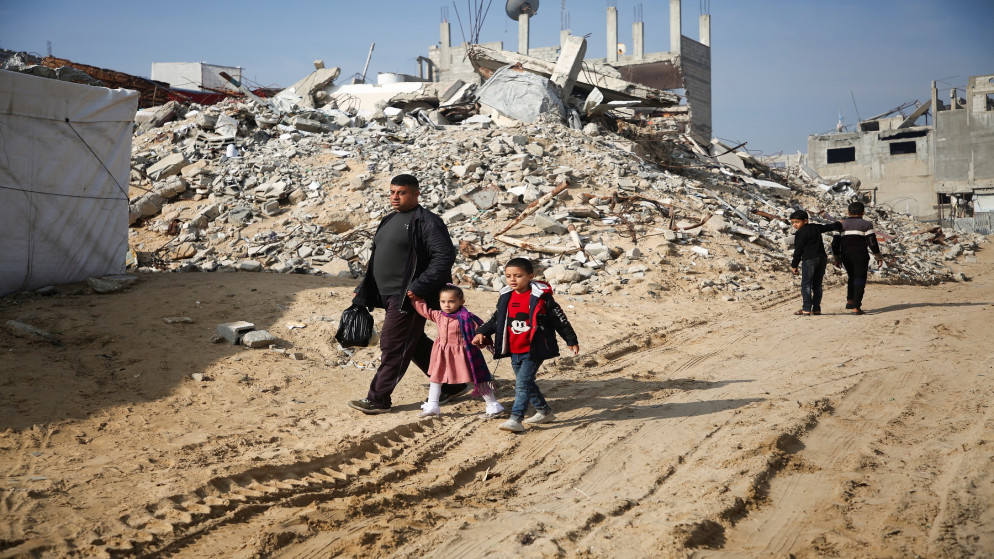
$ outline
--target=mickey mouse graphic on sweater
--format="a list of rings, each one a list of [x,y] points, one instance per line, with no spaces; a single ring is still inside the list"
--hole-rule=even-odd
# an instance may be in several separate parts
[[[508,339],[512,353],[528,353],[531,342],[531,329],[529,309],[530,292],[520,293],[513,292],[508,305],[508,315],[511,319],[508,325]]]

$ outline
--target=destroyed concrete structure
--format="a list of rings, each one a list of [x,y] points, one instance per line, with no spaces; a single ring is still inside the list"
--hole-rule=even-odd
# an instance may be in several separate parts
[[[632,47],[630,51],[618,39],[618,12],[615,6],[608,6],[606,20],[606,57],[583,59],[583,70],[577,80],[583,91],[599,88],[617,91],[625,89],[614,84],[608,85],[597,79],[585,79],[594,71],[602,79],[610,78],[660,91],[682,91],[687,104],[668,103],[666,112],[681,122],[680,131],[688,133],[701,144],[707,145],[712,136],[711,88],[710,14],[701,14],[699,41],[682,35],[681,0],[670,0],[670,52],[644,53],[644,21],[635,21],[632,26]],[[440,25],[441,44],[429,48],[427,78],[437,82],[482,83],[476,69],[487,64],[491,70],[508,63],[523,62],[521,58],[510,57],[500,42],[490,43],[452,45],[450,22],[444,20]],[[534,48],[529,45],[527,16],[520,16],[519,37],[516,54],[547,63],[554,63],[561,55],[571,36],[569,31],[562,31],[559,46]],[[487,53],[501,53],[492,65],[483,60],[495,58]]]
[[[876,203],[931,221],[949,219],[948,223],[986,234],[992,231],[991,213],[994,209],[994,74],[969,77],[965,98],[960,98],[956,89],[951,90],[948,105],[941,98],[933,81],[930,100],[920,104],[907,116],[893,114],[908,105],[859,122],[856,131],[808,136],[808,161],[811,168],[828,180],[855,178],[859,181],[859,189]],[[918,121],[932,113],[933,124],[916,125]]]

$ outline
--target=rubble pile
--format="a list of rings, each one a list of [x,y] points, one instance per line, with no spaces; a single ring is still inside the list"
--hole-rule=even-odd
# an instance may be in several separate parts
[[[422,183],[422,204],[442,216],[460,250],[454,274],[461,284],[492,290],[502,286],[500,263],[523,251],[540,260],[545,276],[558,290],[577,295],[610,290],[647,278],[664,290],[676,282],[690,283],[704,294],[761,293],[771,272],[786,271],[793,233],[785,217],[797,207],[841,217],[855,192],[810,183],[802,174],[788,181],[766,168],[765,175],[780,180],[758,179],[748,170],[716,161],[685,136],[664,140],[672,144],[669,161],[651,161],[638,138],[630,139],[590,122],[581,131],[553,122],[497,128],[487,117],[475,116],[458,125],[437,128],[401,111],[367,122],[346,112],[325,129],[299,123],[316,119],[291,116],[276,124],[256,121],[261,112],[248,103],[228,102],[209,107],[175,105],[164,110],[179,119],[145,129],[140,125],[134,142],[132,185],[149,191],[131,200],[131,223],[160,233],[167,241],[160,246],[136,246],[143,268],[188,271],[242,270],[305,273],[360,273],[366,263],[375,226],[389,208],[386,198],[388,178],[403,171],[417,175]],[[930,284],[953,277],[945,262],[971,253],[984,238],[975,236],[951,238],[906,216],[870,208],[867,216],[874,221],[888,258],[886,266],[873,272],[878,280]]]
[[[862,195],[848,183],[826,184],[806,170],[774,170],[747,154],[716,143],[714,156],[685,134],[654,128],[629,108],[612,110],[570,127],[559,118],[540,118],[530,125],[462,109],[462,122],[452,125],[429,104],[382,105],[368,118],[331,99],[319,109],[311,103],[281,106],[250,99],[209,106],[169,104],[141,112],[134,142],[131,177],[132,244],[140,269],[189,271],[266,270],[283,273],[362,274],[376,226],[389,207],[386,196],[390,176],[412,172],[422,182],[421,204],[442,216],[460,250],[453,276],[460,285],[497,290],[502,284],[501,263],[524,252],[540,262],[541,275],[561,292],[577,295],[622,290],[626,284],[644,282],[651,293],[673,288],[728,299],[764,296],[769,282],[788,270],[793,234],[786,217],[796,207],[808,210],[815,220],[842,217],[849,202]],[[874,221],[886,255],[886,265],[872,271],[876,281],[927,284],[955,278],[947,262],[972,254],[984,237],[969,234],[953,237],[902,214],[884,212],[870,205],[867,217]]]

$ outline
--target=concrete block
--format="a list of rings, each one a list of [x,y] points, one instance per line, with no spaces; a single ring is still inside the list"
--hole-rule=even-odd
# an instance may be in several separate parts
[[[241,341],[242,345],[252,348],[266,348],[273,344],[278,342],[278,339],[267,331],[263,330],[256,330],[245,333],[242,337]]]
[[[260,262],[253,260],[241,260],[237,265],[237,269],[243,271],[254,272],[258,272],[262,270],[263,266]]]
[[[232,345],[237,345],[245,332],[254,329],[254,324],[246,321],[235,321],[237,322],[226,323],[218,325],[216,329],[218,335]]]
[[[150,179],[154,181],[161,180],[173,175],[179,174],[185,166],[190,165],[190,161],[181,153],[172,153],[162,158],[147,169],[146,173]]]
[[[276,200],[270,200],[263,203],[261,208],[264,215],[271,216],[277,215],[280,211],[280,203]]]
[[[475,204],[469,202],[461,204],[443,213],[441,217],[445,223],[452,223],[464,220],[476,216],[478,212]]]
[[[534,213],[532,220],[534,225],[546,233],[559,235],[566,234],[568,231],[567,227],[556,221],[540,213]]]
[[[290,119],[290,124],[298,130],[309,132],[322,132],[326,131],[325,125],[321,122],[316,120],[306,118],[298,115]]]

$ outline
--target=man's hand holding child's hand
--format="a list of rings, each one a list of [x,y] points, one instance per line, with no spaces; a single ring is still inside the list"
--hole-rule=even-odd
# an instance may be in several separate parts
[[[407,291],[407,297],[414,301],[422,300],[422,298],[416,295],[416,294],[411,291]]]

